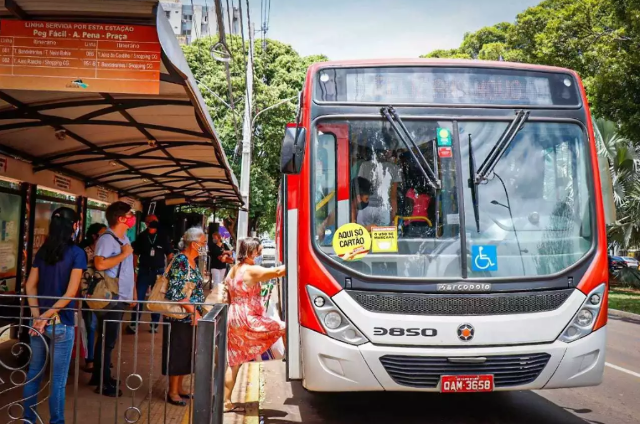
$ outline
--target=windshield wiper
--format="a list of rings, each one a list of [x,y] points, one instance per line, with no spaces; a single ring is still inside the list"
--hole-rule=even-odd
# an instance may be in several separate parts
[[[516,117],[511,122],[493,147],[484,161],[478,169],[477,173],[471,175],[474,180],[475,185],[488,180],[495,167],[517,134],[523,127],[530,114],[530,111],[521,110],[516,113]]]
[[[436,175],[429,164],[401,119],[393,107],[382,107],[381,112],[382,116],[386,118],[400,139],[405,145],[407,149],[417,164],[421,172],[424,176],[431,187],[432,187],[437,191],[441,189],[441,182]],[[416,149],[417,153],[422,161],[422,164],[420,161],[412,149]],[[437,166],[437,157],[434,157],[434,166]]]
[[[479,217],[478,196],[478,185],[474,182],[475,170],[475,160],[472,142],[472,136],[473,135],[469,134],[468,139],[469,173],[470,177],[468,181],[468,185],[471,191],[472,203],[476,227],[479,234],[480,232],[480,221]]]

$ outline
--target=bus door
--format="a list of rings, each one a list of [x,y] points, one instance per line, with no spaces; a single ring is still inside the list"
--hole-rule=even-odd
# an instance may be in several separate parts
[[[312,187],[300,187],[301,175],[285,175],[280,190],[282,230],[282,261],[287,267],[287,276],[282,283],[282,314],[287,326],[287,342],[285,359],[288,380],[302,380],[302,359],[300,349],[300,329],[299,296],[306,296],[305,292],[299,288],[298,261],[299,248],[306,248],[309,235],[299,235],[299,220],[312,218],[298,215],[299,202],[312,202],[312,208],[317,211],[322,211],[322,217],[331,222],[321,234],[317,234],[315,221],[312,226],[315,237],[321,237],[327,246],[331,246],[332,237],[338,227],[350,221],[350,195],[349,128],[347,124],[322,124],[317,126],[318,136],[311,144],[312,156],[308,163],[314,164],[301,172],[311,172]],[[309,188],[313,191],[310,197]]]

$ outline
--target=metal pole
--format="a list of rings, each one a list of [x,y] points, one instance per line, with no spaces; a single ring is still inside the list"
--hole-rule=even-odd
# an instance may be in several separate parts
[[[253,74],[253,46],[254,26],[252,25],[249,31],[249,50],[246,73],[246,89],[245,106],[243,127],[242,148],[241,177],[240,189],[244,204],[244,210],[239,211],[237,226],[237,244],[239,250],[239,241],[248,236],[248,218],[250,185],[251,151],[252,121],[252,110]]]

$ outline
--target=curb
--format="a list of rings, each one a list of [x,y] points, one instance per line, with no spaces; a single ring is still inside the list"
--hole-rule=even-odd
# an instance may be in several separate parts
[[[261,363],[252,362],[247,364],[248,366],[245,397],[245,415],[244,424],[259,424],[259,411],[260,389],[260,383]]]
[[[624,318],[640,322],[640,314],[638,314],[617,310],[613,309],[609,309],[608,311],[609,315],[617,317]]]

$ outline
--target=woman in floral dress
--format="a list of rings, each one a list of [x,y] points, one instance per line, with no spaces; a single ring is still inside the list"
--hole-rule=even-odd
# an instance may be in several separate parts
[[[226,281],[230,303],[228,315],[228,366],[225,382],[224,405],[225,412],[236,411],[240,409],[231,403],[231,396],[240,367],[243,363],[252,361],[266,351],[280,338],[285,335],[285,326],[284,322],[272,319],[266,316],[262,297],[260,284],[285,275],[285,267],[267,268],[255,265],[255,260],[259,254],[259,242],[252,238],[241,240],[238,252],[238,262],[231,270]]]
[[[194,304],[204,302],[203,279],[195,260],[204,250],[207,243],[205,233],[199,228],[190,228],[185,234],[180,242],[179,247],[182,252],[175,256],[170,266],[168,274],[169,284],[165,298],[169,301],[181,302],[183,307],[190,315],[184,319],[175,319],[164,316],[164,322],[170,325],[163,325],[162,374],[169,376],[169,390],[167,396],[167,402],[177,406],[186,406],[185,399],[191,399],[191,394],[185,392],[183,385],[184,376],[191,374],[194,343],[192,326],[196,326],[199,319],[201,319],[202,307]],[[169,361],[167,365],[167,352],[169,356]]]

